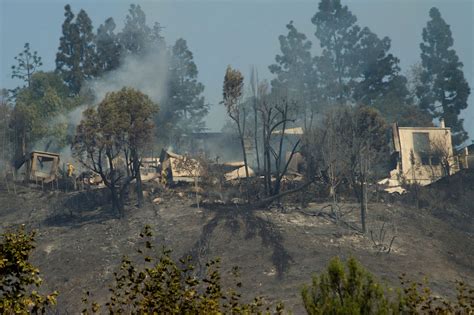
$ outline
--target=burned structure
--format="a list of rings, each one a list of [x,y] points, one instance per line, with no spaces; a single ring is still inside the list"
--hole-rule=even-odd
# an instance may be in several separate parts
[[[58,180],[58,174],[60,158],[59,154],[48,152],[36,151],[32,151],[27,159],[25,160],[23,165],[24,169],[24,175],[25,181],[33,181],[37,183],[46,184],[54,182]]]
[[[390,172],[390,176],[385,182],[389,186],[393,187],[401,185],[402,183],[411,184],[427,185],[445,176],[451,175],[458,171],[459,169],[453,150],[451,134],[451,130],[444,125],[444,121],[441,120],[439,127],[400,127],[396,124],[392,124],[392,131],[391,152],[392,164],[394,169]]]
[[[193,182],[202,175],[202,168],[198,160],[196,160],[184,155],[180,155],[166,150],[162,150],[160,157],[160,169],[162,182],[166,184],[173,182]]]
[[[467,146],[461,149],[458,153],[459,163],[459,167],[463,169],[474,168],[474,143],[472,144]]]
[[[282,151],[284,152],[285,156],[281,163],[288,163],[288,173],[302,173],[302,169],[304,164],[304,160],[303,156],[298,149],[292,154],[293,148],[296,144],[296,147],[301,139],[302,139],[304,132],[303,128],[300,127],[286,128],[283,134]],[[272,145],[277,147],[279,141],[278,136],[282,135],[282,130],[276,130],[271,133],[274,137],[272,140]],[[283,167],[283,165],[280,166]]]

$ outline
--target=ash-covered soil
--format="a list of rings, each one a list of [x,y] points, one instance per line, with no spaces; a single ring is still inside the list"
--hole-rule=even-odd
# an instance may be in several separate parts
[[[46,291],[59,290],[58,307],[59,313],[79,313],[82,308],[81,299],[86,291],[90,291],[96,301],[103,301],[123,255],[135,256],[140,232],[145,225],[151,225],[155,233],[155,243],[159,249],[162,244],[173,249],[173,256],[180,257],[187,254],[195,255],[197,267],[214,258],[221,257],[223,276],[235,265],[240,266],[243,296],[247,298],[260,294],[270,301],[282,300],[287,308],[298,315],[304,311],[300,297],[301,285],[311,282],[311,275],[324,269],[330,258],[337,255],[343,258],[354,256],[383,281],[391,285],[399,285],[398,276],[405,272],[410,279],[421,280],[427,276],[434,291],[442,295],[452,295],[456,280],[463,280],[474,285],[474,227],[444,218],[438,210],[416,209],[397,203],[373,203],[369,205],[368,228],[373,234],[362,235],[350,226],[359,227],[359,213],[357,204],[342,204],[343,223],[336,224],[329,216],[329,209],[322,203],[311,203],[304,210],[295,204],[285,204],[265,210],[246,210],[243,206],[227,207],[196,207],[193,193],[169,191],[151,196],[145,207],[140,209],[128,204],[124,219],[117,219],[110,211],[103,196],[99,193],[44,191],[17,185],[15,193],[0,186],[0,233],[9,227],[24,223],[30,228],[38,230],[37,245],[32,260],[40,268],[44,283],[42,288]],[[384,237],[383,245],[387,246],[394,239],[389,253],[381,253],[375,244],[380,242],[382,225]],[[160,204],[150,201],[160,196]]]

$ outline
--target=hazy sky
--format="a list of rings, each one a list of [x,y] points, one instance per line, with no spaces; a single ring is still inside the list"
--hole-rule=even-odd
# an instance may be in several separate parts
[[[74,12],[84,9],[92,19],[95,30],[107,17],[113,17],[120,31],[130,3],[138,3],[146,13],[149,26],[156,20],[164,27],[163,34],[169,45],[182,36],[194,54],[199,73],[199,80],[206,85],[205,97],[212,106],[207,122],[211,130],[218,130],[222,126],[225,113],[220,102],[222,81],[227,64],[238,68],[247,76],[252,65],[257,66],[260,78],[271,78],[268,68],[279,51],[278,35],[287,33],[285,26],[291,19],[300,31],[304,32],[313,43],[313,52],[318,54],[319,46],[314,36],[315,27],[309,22],[317,9],[319,1],[276,0],[176,1],[82,1],[0,0],[0,75],[0,87],[12,88],[18,83],[10,78],[10,68],[16,55],[21,51],[25,42],[29,42],[33,50],[37,50],[44,63],[43,70],[52,70],[61,32],[65,4],[70,3]],[[470,86],[474,88],[474,0],[357,0],[343,1],[357,17],[359,25],[368,27],[380,37],[389,36],[392,41],[391,52],[399,58],[404,71],[411,65],[420,61],[421,32],[427,21],[429,9],[434,6],[439,8],[443,17],[451,27],[454,39],[454,47],[464,65],[464,73]],[[474,95],[470,95],[468,108],[462,114],[465,119],[465,128],[474,140]]]

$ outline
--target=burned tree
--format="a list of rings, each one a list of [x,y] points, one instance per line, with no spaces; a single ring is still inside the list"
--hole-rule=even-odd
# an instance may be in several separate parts
[[[288,98],[277,95],[269,95],[267,92],[267,84],[262,84],[259,88],[259,111],[261,116],[263,137],[263,161],[265,188],[266,195],[274,196],[280,194],[281,181],[286,173],[289,165],[298,147],[300,139],[294,144],[287,160],[285,161],[283,146],[284,141],[288,124],[295,121],[288,118],[290,105]],[[276,178],[272,182],[272,174]],[[275,149],[272,144],[277,144]],[[272,169],[272,165],[275,165],[275,169]]]
[[[236,124],[241,144],[245,168],[246,176],[248,179],[249,175],[247,157],[245,146],[246,114],[245,107],[242,107],[241,101],[243,93],[243,76],[239,70],[235,70],[228,66],[225,74],[223,86],[223,99],[222,103],[225,105],[228,115]]]
[[[83,114],[83,119],[77,128],[73,146],[73,152],[77,159],[86,167],[101,177],[104,183],[110,189],[113,209],[123,216],[124,201],[127,195],[132,181],[136,179],[136,186],[138,205],[142,206],[143,198],[140,170],[142,152],[151,137],[153,125],[151,121],[152,114],[157,110],[157,106],[144,94],[139,91],[129,88],[124,88],[120,91],[108,93],[97,109],[89,108]]]
[[[453,168],[455,165],[455,159],[452,145],[450,137],[440,136],[441,137],[436,137],[430,141],[430,146],[428,154],[430,160],[429,163],[433,173],[433,177],[436,179],[443,176],[450,176],[453,172]]]
[[[255,152],[256,156],[257,170],[260,171],[260,159],[259,155],[258,136],[258,128],[259,130],[258,121],[258,87],[259,85],[258,74],[255,68],[256,67],[252,67],[250,78],[250,84],[252,95],[252,106],[254,118],[254,133],[253,131],[254,139]]]
[[[337,187],[345,180],[352,188],[360,204],[360,210],[362,230],[365,234],[367,229],[366,224],[368,196],[367,186],[376,172],[376,167],[382,160],[387,147],[386,126],[385,122],[378,112],[372,108],[343,106],[326,113],[319,127],[307,133],[305,137],[305,155],[310,171],[323,179],[328,184],[332,201],[333,212],[337,198]]]
[[[384,158],[387,147],[386,124],[384,120],[378,111],[372,108],[366,107],[358,107],[353,110],[352,116],[349,112],[343,128],[351,134],[346,138],[346,142],[349,152],[348,156],[350,164],[350,175],[349,179],[354,188],[357,197],[360,203],[362,231],[364,234],[367,230],[366,223],[368,196],[367,186],[375,173],[375,166]]]
[[[329,188],[329,195],[331,199],[331,210],[337,222],[339,217],[338,204],[338,188],[344,182],[348,175],[349,169],[349,161],[345,156],[347,147],[345,144],[347,132],[342,121],[346,118],[343,111],[339,108],[325,112],[319,125],[305,131],[303,139],[303,151],[307,164],[307,177],[316,177],[321,179]]]

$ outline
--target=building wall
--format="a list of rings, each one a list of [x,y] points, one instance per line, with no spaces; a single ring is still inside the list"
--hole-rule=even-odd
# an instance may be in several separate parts
[[[410,183],[416,182],[422,185],[428,184],[444,176],[444,170],[441,164],[436,165],[435,159],[430,157],[428,165],[422,165],[427,163],[426,156],[422,162],[422,156],[418,153],[414,143],[414,133],[427,133],[431,150],[436,142],[438,146],[444,144],[446,152],[450,158],[450,164],[452,167],[451,174],[455,171],[455,163],[452,150],[451,132],[449,128],[440,128],[432,127],[428,128],[416,127],[398,127],[398,133],[400,144],[400,163],[402,176]],[[415,164],[413,169],[410,156],[412,151],[414,152],[415,160]]]

